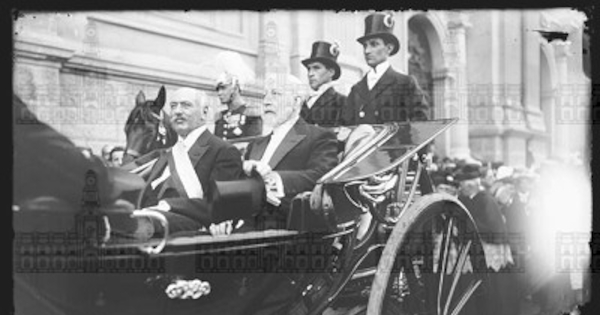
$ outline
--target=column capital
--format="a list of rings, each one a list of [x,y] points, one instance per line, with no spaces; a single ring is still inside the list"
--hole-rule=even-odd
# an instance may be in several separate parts
[[[555,56],[556,58],[563,57],[568,57],[572,55],[573,54],[570,48],[572,43],[569,41],[559,41],[555,40],[550,43],[550,45],[554,48]]]
[[[466,13],[462,12],[450,12],[447,17],[448,17],[447,27],[451,30],[461,30],[463,31],[471,27],[472,25],[469,20],[469,16]]]
[[[452,77],[450,73],[450,70],[446,67],[438,69],[436,69],[432,70],[432,77],[434,81],[443,80],[448,79],[446,78]]]

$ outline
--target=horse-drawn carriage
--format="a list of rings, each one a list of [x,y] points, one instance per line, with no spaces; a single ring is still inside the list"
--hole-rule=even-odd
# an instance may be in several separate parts
[[[45,274],[17,273],[16,283],[19,291],[49,312],[104,314],[114,313],[159,314],[224,313],[322,314],[326,309],[354,303],[369,305],[361,311],[371,314],[488,314],[485,310],[492,298],[483,245],[472,214],[453,196],[434,192],[428,177],[423,148],[457,121],[448,119],[423,122],[399,123],[352,128],[353,148],[347,143],[338,165],[319,180],[314,190],[294,197],[285,227],[264,225],[260,230],[242,230],[226,236],[212,236],[207,231],[170,234],[168,222],[159,211],[139,210],[130,215],[116,214],[108,209],[88,209],[77,218],[81,228],[77,233],[87,236],[71,251],[67,240],[64,252],[73,254],[73,261],[66,260],[62,270],[55,274]],[[116,220],[149,220],[159,221],[163,228],[158,237],[140,240],[115,233]],[[259,207],[265,196],[249,196],[249,208]],[[243,209],[259,213],[258,209]],[[230,209],[234,214],[241,209]]]

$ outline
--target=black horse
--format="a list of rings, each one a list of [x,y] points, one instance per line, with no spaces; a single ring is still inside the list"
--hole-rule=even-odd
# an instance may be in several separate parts
[[[177,139],[177,135],[170,125],[168,115],[162,110],[166,100],[166,91],[164,86],[162,86],[155,100],[146,100],[144,93],[141,90],[136,97],[136,104],[129,116],[126,122],[124,130],[126,135],[126,145],[123,160],[124,169],[132,169],[146,164],[158,156],[159,149],[168,148],[175,144]]]

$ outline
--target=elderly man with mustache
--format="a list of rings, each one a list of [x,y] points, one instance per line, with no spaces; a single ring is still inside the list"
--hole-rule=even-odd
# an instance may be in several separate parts
[[[171,231],[184,230],[197,230],[203,226],[208,227],[212,222],[211,208],[206,200],[211,193],[211,181],[225,181],[238,179],[242,172],[242,162],[240,153],[234,146],[213,135],[207,128],[206,124],[209,112],[209,106],[201,91],[190,88],[180,88],[174,92],[168,104],[171,112],[170,123],[178,135],[178,142],[171,148],[165,151],[153,167],[147,184],[140,197],[140,206],[162,211],[170,222]]]

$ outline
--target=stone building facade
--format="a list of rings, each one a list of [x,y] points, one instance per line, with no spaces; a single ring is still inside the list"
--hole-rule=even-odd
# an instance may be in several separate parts
[[[192,86],[206,91],[207,101],[213,103],[216,115],[219,106],[213,84],[220,71],[216,56],[223,51],[235,51],[255,74],[257,79],[244,85],[243,94],[258,109],[262,93],[260,81],[276,79],[264,76],[273,72],[288,72],[306,82],[306,71],[300,61],[309,56],[312,42],[317,40],[338,41],[341,47],[340,64],[343,71],[336,88],[345,94],[367,71],[360,44],[355,39],[364,34],[364,19],[368,12],[298,11],[263,11],[145,11],[46,13],[25,13],[14,22],[14,83],[13,90],[29,104],[39,117],[70,137],[76,144],[90,147],[97,153],[104,144],[125,144],[124,123],[139,91],[143,91],[147,98],[154,98],[163,84],[170,91],[182,86]],[[517,166],[551,157],[564,157],[575,151],[587,156],[590,82],[583,72],[581,53],[583,21],[575,18],[552,20],[550,10],[524,11],[487,10],[453,11],[430,11],[394,11],[395,32],[400,41],[400,52],[391,59],[392,66],[402,72],[414,75],[431,98],[433,118],[458,117],[460,122],[436,140],[435,150],[441,156],[464,158],[469,156],[486,161],[498,161]],[[547,42],[537,31],[551,22],[570,31],[568,41]]]

